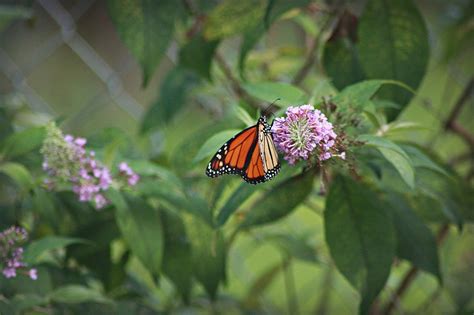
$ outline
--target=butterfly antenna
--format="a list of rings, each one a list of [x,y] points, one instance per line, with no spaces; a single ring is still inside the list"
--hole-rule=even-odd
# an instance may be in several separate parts
[[[263,110],[262,113],[266,113],[265,114],[267,113],[269,108],[271,108],[271,106],[275,104],[277,101],[281,100],[281,98],[277,98]],[[270,111],[269,113],[273,116],[275,116],[272,114],[274,113]]]

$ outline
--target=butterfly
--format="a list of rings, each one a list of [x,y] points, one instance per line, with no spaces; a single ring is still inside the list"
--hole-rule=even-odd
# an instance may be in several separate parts
[[[258,184],[269,180],[276,176],[280,170],[280,165],[271,130],[271,126],[267,122],[266,117],[262,115],[256,124],[241,131],[225,143],[215,154],[208,164],[206,171],[206,175],[210,177],[216,177],[225,174],[238,174],[247,182],[251,184]]]

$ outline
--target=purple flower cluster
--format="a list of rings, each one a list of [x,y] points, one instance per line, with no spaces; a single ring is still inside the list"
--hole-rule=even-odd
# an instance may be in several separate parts
[[[121,175],[126,177],[128,185],[133,186],[137,184],[140,178],[138,174],[137,174],[130,168],[126,162],[121,162],[119,165],[119,170]]]
[[[112,177],[109,169],[96,160],[94,151],[86,151],[85,147],[87,140],[79,137],[75,138],[70,135],[65,135],[64,139],[72,153],[70,165],[74,167],[69,167],[64,173],[69,174],[68,180],[73,184],[73,190],[78,197],[79,201],[85,202],[89,201],[93,201],[97,209],[103,208],[108,203],[103,194],[112,184]],[[48,184],[55,182],[53,178],[59,174],[58,169],[49,163],[48,158],[45,156],[43,164],[43,169],[47,172],[50,177],[46,180]]]
[[[326,160],[333,156],[332,150],[337,136],[333,129],[332,125],[324,114],[310,105],[304,105],[297,107],[288,107],[285,118],[276,118],[272,129],[274,141],[278,149],[285,154],[284,158],[291,164],[295,164],[299,159],[308,160],[313,154],[317,154],[320,161]],[[339,156],[345,158],[345,154]]]
[[[103,194],[112,185],[113,181],[112,175],[110,169],[102,164],[96,159],[94,151],[87,151],[85,147],[87,140],[79,137],[75,138],[70,135],[63,136],[60,130],[54,125],[48,126],[48,135],[43,144],[42,152],[44,156],[43,169],[48,173],[49,177],[45,180],[45,184],[51,189],[58,180],[71,183],[73,192],[78,196],[79,201],[84,202],[93,202],[96,209],[100,209],[107,205],[108,201]],[[139,181],[139,177],[126,163],[122,162],[119,166],[120,175],[126,176],[128,185],[133,186]]]
[[[0,264],[4,277],[9,278],[16,277],[17,271],[26,269],[27,265],[23,261],[23,249],[20,245],[27,240],[28,236],[26,230],[20,227],[11,227],[0,233]],[[32,279],[37,280],[37,270],[33,268],[23,272]]]

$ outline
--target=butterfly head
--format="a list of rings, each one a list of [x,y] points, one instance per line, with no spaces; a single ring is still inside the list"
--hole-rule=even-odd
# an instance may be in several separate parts
[[[268,134],[269,133],[271,133],[272,124],[268,124],[267,119],[268,118],[264,115],[261,115],[258,121],[258,123],[263,125],[264,132]]]

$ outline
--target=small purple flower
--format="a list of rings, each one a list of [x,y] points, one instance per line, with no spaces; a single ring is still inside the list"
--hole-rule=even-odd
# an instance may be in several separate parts
[[[109,170],[107,170],[109,169],[105,167],[101,170],[101,174],[99,180],[99,185],[102,190],[107,190],[110,186],[112,182],[112,178]]]
[[[96,169],[98,168],[94,169],[93,168],[93,173],[94,177],[99,178],[100,178],[102,174],[102,170],[100,169]]]
[[[132,169],[130,168],[126,162],[121,162],[119,165],[119,171],[129,176],[133,173]]]
[[[99,187],[90,183],[86,183],[82,185],[77,187],[78,188],[73,188],[78,195],[79,197],[79,201],[91,201],[93,198],[94,194],[98,192],[100,189]]]
[[[4,268],[3,273],[6,278],[11,278],[16,277],[16,269],[13,267],[6,267],[8,268]]]
[[[331,153],[327,152],[324,152],[324,153],[320,155],[320,160],[323,161],[328,159],[331,158],[332,154],[331,156]]]
[[[26,231],[22,228],[18,227],[11,227],[0,233],[0,270],[2,270],[2,274],[7,278],[12,278],[17,276],[17,270],[24,269],[27,265],[23,261],[23,249],[21,246],[22,243],[27,240],[28,236]]]
[[[89,162],[89,166],[95,171],[97,169],[98,165],[96,161],[97,160],[91,159]]]
[[[101,194],[96,194],[94,198],[95,204],[96,204],[96,208],[99,209],[103,208],[108,202],[106,198]]]
[[[128,185],[133,186],[137,184],[140,178],[138,174],[136,174],[126,162],[122,162],[119,164],[119,168],[120,174],[125,176],[126,178],[127,176],[127,181]]]
[[[108,203],[102,193],[110,188],[114,181],[111,170],[96,159],[94,151],[90,151],[86,149],[87,139],[68,135],[64,136],[60,129],[52,122],[47,128],[47,136],[44,141],[41,151],[44,157],[43,168],[49,177],[44,182],[51,190],[56,182],[71,183],[73,191],[81,202],[92,202],[97,210],[103,207]],[[134,186],[139,180],[139,176],[129,167],[127,163],[123,162],[119,165],[120,180],[117,184]]]
[[[134,173],[128,178],[128,184],[131,186],[133,186],[137,184],[140,178],[138,174]]]
[[[88,171],[86,169],[82,168],[79,171],[79,176],[83,179],[87,180],[91,178]]]
[[[84,147],[87,142],[88,141],[84,138],[81,138],[79,137],[75,139],[74,142],[77,145],[81,147]]]
[[[28,272],[28,276],[33,280],[37,280],[38,278],[37,274],[37,270],[34,268],[30,269]]]
[[[291,164],[295,164],[299,159],[308,160],[312,154],[318,153],[320,161],[328,159],[332,156],[331,149],[335,144],[335,140],[337,136],[333,130],[332,124],[327,121],[327,117],[322,113],[310,105],[304,105],[297,107],[288,107],[285,118],[276,118],[272,129],[275,143],[278,149],[284,153],[284,158]]]

